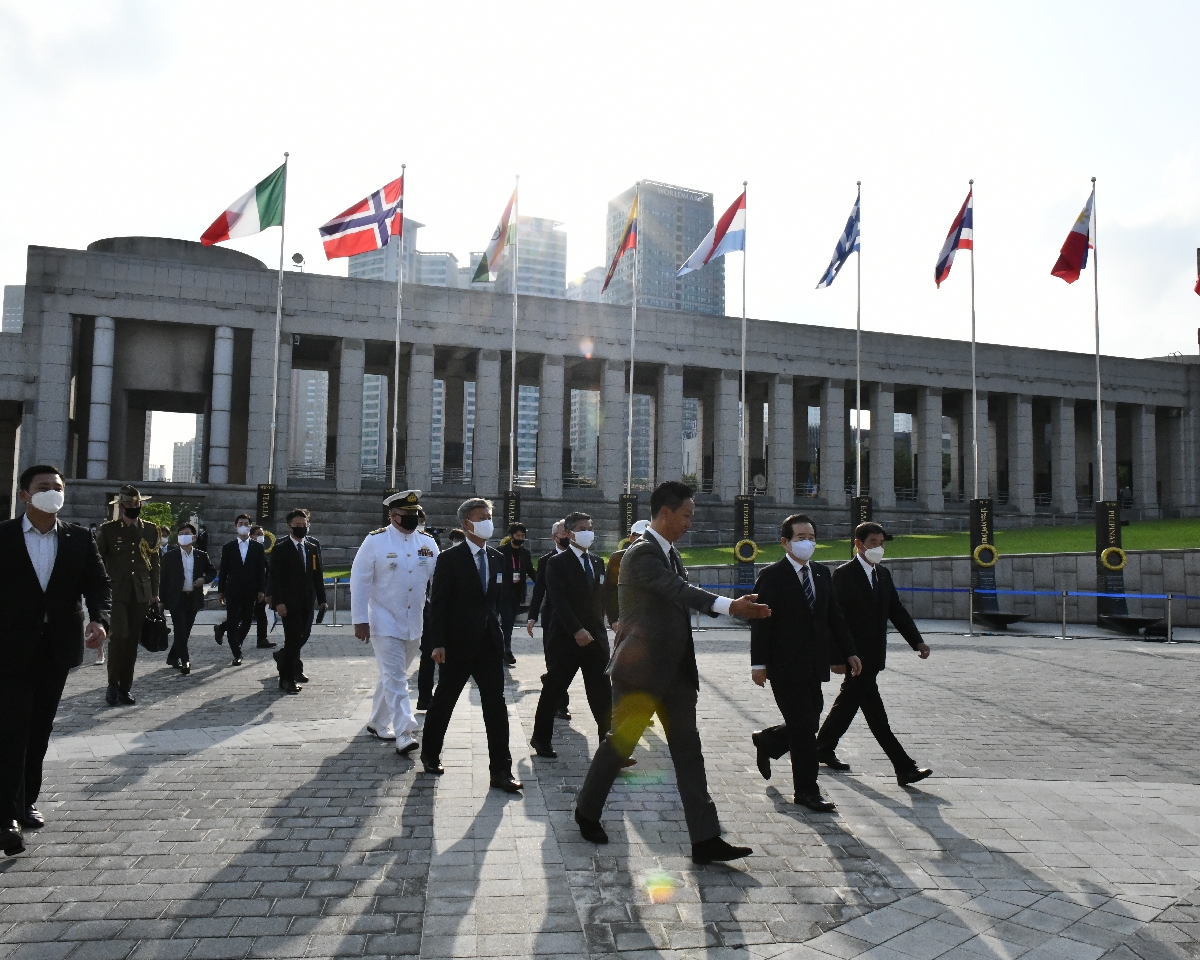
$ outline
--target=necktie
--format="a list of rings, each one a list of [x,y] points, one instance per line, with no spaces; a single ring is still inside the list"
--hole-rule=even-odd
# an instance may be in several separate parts
[[[807,605],[811,613],[814,609],[815,605],[815,595],[812,583],[810,578],[810,574],[807,564],[801,568],[801,582]]]
[[[671,564],[676,573],[682,577],[686,578],[682,564],[681,559],[673,547],[670,549],[670,558]]]
[[[874,598],[877,604],[880,599],[880,587],[877,570],[878,569],[872,568],[871,579]]]
[[[486,552],[486,548],[481,548],[476,555],[476,559],[481,585],[486,595],[488,585],[487,582],[487,573]]]

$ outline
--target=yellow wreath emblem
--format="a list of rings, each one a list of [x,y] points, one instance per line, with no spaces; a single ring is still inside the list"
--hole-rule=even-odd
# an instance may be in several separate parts
[[[1120,547],[1114,546],[1110,546],[1102,551],[1100,555],[1100,560],[1105,569],[1115,572],[1120,571],[1127,565],[1127,555]],[[1117,563],[1110,562],[1113,555],[1118,559]]]
[[[760,552],[756,543],[750,539],[743,539],[736,544],[734,548],[734,554],[736,559],[741,562],[752,563],[756,560]]]
[[[975,563],[982,568],[988,569],[995,566],[999,558],[999,554],[994,545],[990,544],[981,544],[976,547],[972,553],[972,557]],[[984,551],[989,551],[991,555],[990,560],[985,560],[981,558]]]
[[[270,554],[276,542],[277,538],[271,531],[264,530],[264,536],[267,542],[265,546],[265,553]]]

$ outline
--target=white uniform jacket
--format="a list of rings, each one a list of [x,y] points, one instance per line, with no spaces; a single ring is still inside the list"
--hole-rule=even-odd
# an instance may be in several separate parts
[[[433,538],[419,532],[405,533],[391,524],[367,535],[353,561],[351,573],[351,610],[353,623],[368,623],[373,636],[389,636],[417,642],[422,636],[422,618],[427,586],[432,578],[439,550]]]

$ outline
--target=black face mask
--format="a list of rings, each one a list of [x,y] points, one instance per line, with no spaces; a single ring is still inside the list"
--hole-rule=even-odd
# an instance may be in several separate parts
[[[525,537],[517,538],[512,538],[512,542],[516,547],[520,547],[524,545],[525,541]]]
[[[419,524],[419,517],[414,514],[400,514],[399,524],[402,529],[410,532],[416,530]]]
[[[307,536],[309,529],[307,525],[302,526],[295,526],[290,528],[293,536],[297,539],[302,539]]]
[[[141,510],[141,506],[135,507],[124,507],[123,510],[125,516],[131,519],[136,519],[139,517]]]
[[[570,542],[569,538],[555,538],[555,542],[558,547],[564,550],[568,548]]]

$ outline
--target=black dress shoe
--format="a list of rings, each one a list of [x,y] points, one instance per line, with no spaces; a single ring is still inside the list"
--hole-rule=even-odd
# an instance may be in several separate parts
[[[190,674],[190,662],[184,662],[180,664],[180,671],[181,675],[186,676]]]
[[[175,654],[170,654],[167,658],[166,662],[169,667],[178,667],[180,663],[179,656]]]
[[[235,655],[231,662],[231,666],[240,666],[242,663],[242,659],[240,655]]]
[[[301,692],[300,688],[294,681],[280,677],[280,689],[284,692],[290,694],[297,694]]]
[[[543,743],[534,737],[530,742],[530,746],[534,749],[535,754],[540,757],[550,759],[557,759],[557,754],[549,744]]]
[[[851,765],[839,759],[833,750],[818,752],[818,761],[831,769],[841,771],[847,771],[851,769]]]
[[[444,772],[444,768],[438,759],[434,758],[430,758],[423,755],[420,758],[424,772],[434,775],[441,776]]]
[[[692,845],[692,859],[694,863],[705,864],[734,860],[753,854],[752,848],[744,846],[734,846],[726,842],[723,838],[718,836]]]
[[[306,683],[310,682],[308,677],[302,672],[295,675],[295,681],[298,683]]]
[[[22,826],[31,829],[39,829],[45,825],[45,820],[42,814],[33,805],[29,805],[19,819]]]
[[[897,779],[900,786],[907,786],[922,780],[932,775],[933,771],[929,768],[919,768],[915,767],[910,770],[897,773]]]
[[[517,662],[515,655],[510,652],[505,655],[505,663],[509,666],[515,666]]]
[[[490,786],[501,789],[509,793],[519,793],[522,789],[522,783],[514,778],[511,773],[502,775],[493,775],[490,779]]]
[[[632,757],[624,760],[621,765],[622,769],[631,767],[637,764],[637,761]]]
[[[107,689],[105,698],[108,705],[113,706],[117,705],[118,701],[118,689],[116,685],[112,685],[110,684]]]
[[[576,808],[574,812],[574,818],[580,830],[581,836],[589,842],[601,845],[609,843],[608,836],[599,821],[595,821],[584,818]]]
[[[266,642],[261,642],[256,644],[256,649],[268,649],[276,647],[277,643],[268,641]]]
[[[556,710],[555,716],[557,719],[570,720],[571,716],[570,712],[564,708],[560,708]]]
[[[12,856],[24,852],[25,848],[21,831],[20,825],[16,820],[11,820],[0,823],[0,846],[6,856]]]
[[[760,773],[765,780],[771,780],[771,759],[769,754],[760,743],[762,731],[757,731],[752,733],[752,741],[756,749],[756,761],[757,767]]]
[[[122,705],[135,705],[137,700],[128,692],[118,692],[118,703]]]
[[[427,711],[429,707],[429,701],[425,700],[418,699],[415,708],[416,711]]]
[[[818,789],[815,789],[810,792],[798,793],[794,796],[794,802],[816,812],[831,812],[836,810],[836,805],[822,796]]]
[[[224,631],[222,624],[216,624],[214,627],[214,632],[216,643],[220,646],[224,641],[223,637]]]

